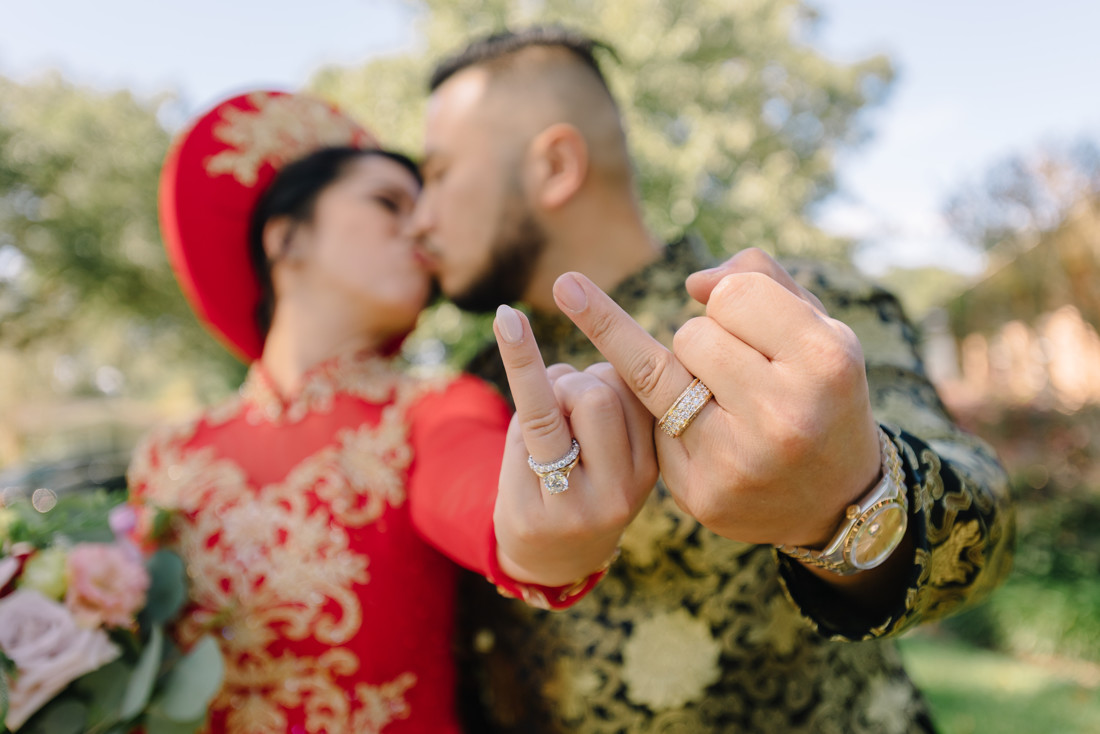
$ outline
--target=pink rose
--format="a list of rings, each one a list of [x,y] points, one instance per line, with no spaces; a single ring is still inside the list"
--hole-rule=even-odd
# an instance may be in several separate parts
[[[10,707],[4,724],[14,732],[41,707],[77,678],[99,668],[118,657],[120,651],[109,639],[103,629],[87,629],[79,627],[68,610],[61,604],[32,589],[19,589],[0,600],[0,649],[15,663],[17,675],[8,682]]]
[[[131,625],[134,617],[144,604],[150,581],[147,571],[141,563],[119,546],[99,543],[83,543],[74,547],[67,558],[68,589],[64,601],[79,624],[88,627],[108,626],[123,627]]]

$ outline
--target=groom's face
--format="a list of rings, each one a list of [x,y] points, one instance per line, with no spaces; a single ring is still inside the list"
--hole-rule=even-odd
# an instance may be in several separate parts
[[[516,142],[521,136],[507,111],[485,97],[489,79],[484,70],[473,67],[457,73],[434,92],[428,103],[423,160],[424,187],[413,218],[414,233],[439,282],[443,293],[464,309],[479,311],[493,310],[500,304],[521,300],[530,282],[546,240],[523,194],[522,173],[524,146]]]

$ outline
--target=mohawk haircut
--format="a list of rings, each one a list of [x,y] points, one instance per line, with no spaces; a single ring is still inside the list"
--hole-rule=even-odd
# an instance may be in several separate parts
[[[620,58],[612,46],[559,25],[539,25],[517,31],[503,30],[471,41],[464,49],[442,60],[435,68],[429,79],[429,92],[433,92],[453,75],[469,67],[498,61],[527,48],[540,46],[565,49],[573,54],[593,71],[600,83],[610,94],[610,90],[594,53],[597,49],[604,51],[617,63]]]

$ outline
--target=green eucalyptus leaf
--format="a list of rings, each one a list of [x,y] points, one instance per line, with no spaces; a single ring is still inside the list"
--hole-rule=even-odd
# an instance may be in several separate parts
[[[120,705],[119,717],[123,720],[129,720],[141,713],[149,702],[160,666],[164,642],[163,632],[159,626],[154,626],[151,630],[149,639],[129,680]]]
[[[171,670],[159,689],[150,707],[152,713],[180,723],[203,719],[206,715],[209,703],[220,688],[224,674],[224,663],[220,649],[213,638],[208,635],[202,638]]]
[[[144,721],[144,727],[145,734],[193,734],[203,726],[206,719],[205,715],[201,718],[192,721],[182,722],[176,721],[151,713]]]
[[[85,704],[74,698],[56,698],[46,705],[18,730],[20,734],[83,734],[86,730],[86,724],[88,708]]]
[[[119,721],[122,704],[126,695],[132,667],[122,660],[116,660],[78,679],[74,684],[74,690],[80,694],[82,699],[89,701],[88,725],[90,729],[99,730],[110,726]]]
[[[9,708],[9,701],[8,680],[6,674],[0,673],[0,731],[7,731],[3,723],[6,719]]]
[[[139,623],[144,627],[148,626],[163,625],[176,617],[185,601],[187,588],[184,563],[177,554],[166,550],[158,550],[147,562],[151,583],[148,591],[146,605],[139,616]]]

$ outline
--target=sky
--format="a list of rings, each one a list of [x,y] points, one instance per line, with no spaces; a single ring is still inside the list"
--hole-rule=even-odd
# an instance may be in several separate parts
[[[857,262],[874,274],[890,267],[943,266],[974,274],[982,268],[981,258],[952,237],[939,214],[945,197],[967,183],[977,181],[991,164],[1011,154],[1030,151],[1045,143],[1084,137],[1100,141],[1100,96],[1098,92],[1100,4],[1070,0],[810,0],[824,17],[811,41],[833,59],[849,61],[882,51],[891,57],[899,74],[888,102],[866,116],[874,138],[837,159],[840,190],[815,211],[815,218],[824,229],[864,241]],[[53,67],[73,81],[108,89],[124,87],[146,96],[169,90],[178,95],[177,113],[189,115],[235,92],[256,86],[295,89],[324,63],[353,64],[413,46],[413,12],[399,0],[166,0],[0,0],[0,74],[25,81]]]

